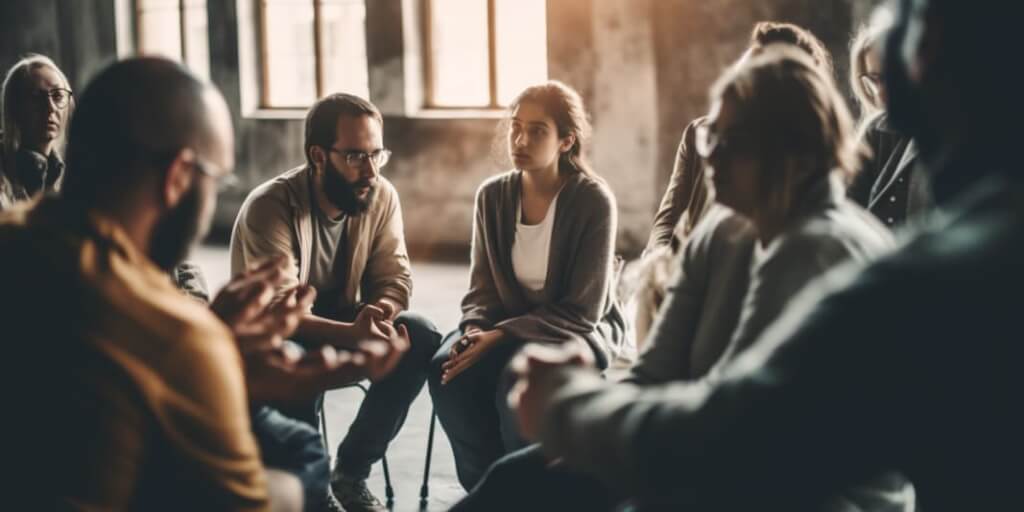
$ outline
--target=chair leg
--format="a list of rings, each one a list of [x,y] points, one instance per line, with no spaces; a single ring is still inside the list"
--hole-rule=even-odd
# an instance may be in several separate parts
[[[425,462],[423,481],[420,491],[420,509],[425,510],[427,506],[429,494],[429,479],[431,462],[436,420],[436,412],[432,409],[428,435],[428,443]]]
[[[389,509],[393,509],[395,493],[392,487],[388,463],[386,455],[382,457],[382,465],[385,481],[385,486],[386,504]]]
[[[326,392],[324,392],[322,401],[319,413],[320,425],[325,452],[327,452],[329,460],[330,458],[330,444],[328,438],[325,407],[326,397]]]

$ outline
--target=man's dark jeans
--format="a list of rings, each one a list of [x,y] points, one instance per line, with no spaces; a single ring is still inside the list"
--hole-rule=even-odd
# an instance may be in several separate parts
[[[515,418],[507,403],[507,397],[514,380],[506,367],[512,358],[525,344],[520,340],[506,339],[486,353],[472,366],[446,384],[441,385],[441,367],[447,360],[452,346],[463,334],[457,329],[449,333],[431,361],[429,379],[430,391],[437,415],[450,441],[455,458],[458,479],[466,490],[473,488],[490,465],[503,455],[527,445],[519,436]]]
[[[325,509],[330,476],[329,459],[323,448],[322,438],[318,431],[306,423],[289,418],[269,406],[254,406],[252,414],[252,430],[259,446],[263,462],[266,467],[285,471],[297,477],[301,481],[304,493],[304,511],[320,511]]]
[[[411,347],[390,375],[371,385],[348,432],[337,451],[337,469],[348,478],[363,479],[368,478],[372,464],[382,458],[390,441],[396,436],[404,422],[411,404],[421,390],[426,380],[430,358],[437,351],[441,336],[434,324],[420,314],[402,311],[395,320],[396,325],[405,325],[409,333]],[[317,427],[323,398],[322,393],[314,402],[280,408],[286,414]]]

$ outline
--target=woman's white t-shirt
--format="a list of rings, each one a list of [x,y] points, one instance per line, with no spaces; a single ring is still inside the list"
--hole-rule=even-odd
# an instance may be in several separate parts
[[[535,225],[527,225],[522,223],[522,202],[520,201],[516,215],[516,230],[514,242],[512,248],[512,265],[515,276],[520,285],[530,291],[537,292],[542,291],[546,283],[550,246],[553,231],[554,217],[559,192],[552,200],[542,221]]]

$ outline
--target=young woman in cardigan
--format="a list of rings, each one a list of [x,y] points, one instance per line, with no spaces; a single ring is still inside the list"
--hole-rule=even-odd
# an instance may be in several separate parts
[[[509,382],[504,369],[514,354],[527,342],[558,344],[577,343],[589,348],[599,369],[606,367],[629,347],[624,319],[613,295],[613,265],[617,216],[614,197],[604,181],[594,173],[583,157],[583,147],[590,128],[579,93],[559,82],[552,81],[525,89],[511,104],[507,135],[508,153],[516,168],[485,181],[476,194],[470,286],[462,302],[463,315],[458,328],[448,335],[433,360],[429,384],[436,411],[453,447],[460,484],[470,490],[492,463],[504,454],[523,445],[506,404]]]

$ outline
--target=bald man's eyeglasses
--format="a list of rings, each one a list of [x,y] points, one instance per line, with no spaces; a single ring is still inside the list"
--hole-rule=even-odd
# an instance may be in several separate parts
[[[216,184],[217,192],[220,193],[236,190],[239,186],[239,181],[233,172],[212,173],[200,160],[194,160],[193,165],[197,172],[214,180]]]
[[[41,102],[52,102],[57,109],[63,109],[68,106],[72,97],[72,91],[65,88],[54,88],[49,90],[38,90],[33,92],[32,94],[34,98]]]

